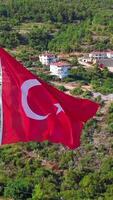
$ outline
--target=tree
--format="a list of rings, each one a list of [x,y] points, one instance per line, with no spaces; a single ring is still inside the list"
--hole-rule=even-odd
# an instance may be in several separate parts
[[[73,66],[77,66],[78,64],[78,60],[76,56],[74,58],[70,60],[70,62]]]
[[[49,31],[48,33],[45,29],[39,28],[34,28],[28,35],[28,42],[30,46],[40,51],[43,51],[48,49],[48,43],[51,39],[51,37],[49,33]]]
[[[83,91],[80,87],[76,88],[75,87],[72,91],[71,89],[71,94],[74,95],[82,95]]]
[[[65,92],[66,91],[68,90],[62,85],[61,85],[57,87],[59,88],[58,89]]]
[[[14,180],[10,180],[8,181],[6,186],[4,190],[4,197],[13,198],[15,200],[19,199],[20,200],[26,200],[32,196],[32,184],[31,179],[25,178],[27,179],[23,178],[18,178],[20,179],[16,179],[14,182]]]
[[[16,32],[1,32],[0,35],[0,44],[2,47],[13,48],[14,48],[20,44],[20,34],[19,34]]]

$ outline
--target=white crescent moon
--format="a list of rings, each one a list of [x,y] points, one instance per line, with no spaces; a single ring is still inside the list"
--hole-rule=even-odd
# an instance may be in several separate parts
[[[28,117],[35,120],[42,120],[46,119],[49,115],[49,114],[42,116],[44,115],[39,115],[33,112],[29,106],[28,103],[27,98],[30,87],[31,88],[35,86],[38,86],[42,84],[36,79],[30,79],[28,80],[27,80],[23,83],[21,87],[22,97],[22,106],[24,110],[24,111],[27,116]]]

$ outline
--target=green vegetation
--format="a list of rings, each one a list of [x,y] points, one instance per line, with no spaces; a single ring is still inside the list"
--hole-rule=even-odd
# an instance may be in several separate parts
[[[40,51],[42,51],[47,50],[48,46],[48,43],[51,38],[50,34],[43,28],[35,28],[33,29],[32,29],[30,33],[28,35],[28,42],[30,47],[33,47]]]
[[[60,146],[47,144],[30,143],[26,145],[23,144],[10,146],[5,147],[0,150],[2,171],[1,172],[0,181],[1,189],[0,194],[6,197],[15,199],[26,200],[28,199],[31,200],[53,199],[58,200],[62,198],[66,200],[69,199],[74,199],[76,195],[76,199],[99,199],[101,196],[104,200],[109,196],[113,195],[112,191],[113,183],[113,159],[109,157],[104,158],[100,164],[99,168],[95,169],[94,164],[92,161],[93,157],[97,158],[96,151],[95,154],[91,151],[92,147],[88,148],[86,151],[88,155],[84,157],[81,154],[81,160],[79,165],[77,167],[77,159],[80,158],[80,151],[61,151]],[[49,160],[48,155],[53,154],[53,161]],[[43,160],[46,160],[45,165],[43,165]],[[58,152],[60,156],[57,156]],[[54,153],[56,152],[56,156]],[[91,166],[90,168],[87,166]]]
[[[34,48],[40,50],[47,50],[47,49],[58,52],[64,52],[81,51],[79,50],[85,51],[94,50],[92,49],[102,50],[110,48],[113,48],[113,38],[112,34],[113,28],[113,17],[112,8],[113,0],[104,1],[94,0],[96,1],[88,0],[82,0],[79,4],[78,0],[73,0],[69,1],[65,0],[61,1],[52,0],[54,1],[47,0],[46,2],[41,0],[20,0],[16,1],[12,0],[7,1],[0,1],[0,45],[9,48],[13,48],[22,44],[28,44]],[[12,41],[12,37],[14,37],[14,42]],[[34,37],[36,39],[34,42]],[[16,33],[19,32],[19,34]]]
[[[78,88],[74,88],[71,92],[72,95],[82,95],[83,94],[83,90],[79,87]]]
[[[111,103],[111,104],[108,111],[107,118],[108,130],[112,135],[113,133],[113,103]]]
[[[91,98],[93,95],[91,91],[84,91],[82,96],[85,98]]]
[[[113,77],[113,73],[109,72],[107,68],[105,68],[102,70],[97,66],[93,67],[95,68],[90,69],[86,69],[80,66],[81,67],[79,67],[75,69],[74,68],[70,70],[70,75],[71,81],[81,82],[79,83],[84,84],[91,84],[93,89],[94,89],[95,92],[99,92],[103,94],[106,94],[113,93],[113,80],[112,82]],[[76,92],[75,90],[75,94],[77,94]],[[79,90],[81,90],[80,87]],[[72,94],[74,94],[73,91]],[[81,93],[82,95],[82,90]],[[84,94],[83,95],[85,98]],[[68,79],[69,81],[69,78]]]
[[[66,91],[68,90],[62,85],[57,87],[59,88],[58,89],[65,92]]]
[[[100,103],[101,107],[95,118],[88,121],[84,128],[81,138],[81,145],[78,149],[71,151],[59,144],[52,144],[48,142],[38,143],[33,142],[24,144],[23,143],[4,146],[0,147],[0,196],[6,199],[19,200],[113,200],[113,136],[113,103],[108,104],[102,100],[100,95],[94,100]],[[5,47],[19,60],[34,73],[46,81],[54,84],[54,80],[57,81],[59,79],[49,74],[47,67],[42,65],[37,58],[40,53],[47,50],[55,52],[68,53],[78,51],[87,52],[93,50],[98,50],[113,49],[113,0],[80,0],[82,1],[74,0],[25,0],[0,0],[0,46]],[[76,68],[71,68],[69,77],[59,81],[61,86],[56,86],[62,91],[67,91],[65,83],[73,82],[79,86],[70,91],[72,95],[93,99],[93,90],[104,94],[113,93],[113,73],[111,73],[105,68],[100,70],[97,66],[87,69],[78,65],[78,60],[76,56],[70,57],[68,59],[72,66],[79,66]],[[90,86],[91,90],[82,89],[82,86]]]

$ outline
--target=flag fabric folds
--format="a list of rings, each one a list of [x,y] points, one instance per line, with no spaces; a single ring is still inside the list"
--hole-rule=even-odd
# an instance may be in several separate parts
[[[2,77],[1,88],[1,125],[0,140],[1,144],[8,144],[20,142],[25,142],[34,141],[41,142],[47,140],[54,143],[61,143],[71,149],[77,148],[80,144],[80,140],[81,132],[85,122],[95,115],[99,105],[96,103],[87,99],[75,98],[60,91],[55,88],[49,84],[45,82],[30,72],[20,63],[10,55],[4,49],[0,48],[0,61]]]

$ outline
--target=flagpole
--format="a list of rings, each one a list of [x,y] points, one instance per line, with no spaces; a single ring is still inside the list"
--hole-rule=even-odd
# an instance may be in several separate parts
[[[0,60],[0,146],[2,144],[2,140],[3,128],[3,112],[2,99],[2,68],[1,57]]]

